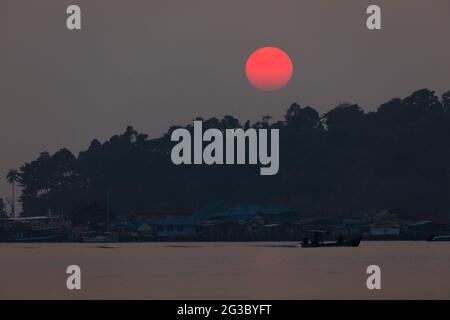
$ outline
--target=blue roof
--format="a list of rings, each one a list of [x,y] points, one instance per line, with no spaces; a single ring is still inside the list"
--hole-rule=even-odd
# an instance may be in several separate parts
[[[197,223],[192,219],[152,219],[150,220],[146,220],[146,222],[152,225],[161,226],[185,226],[194,225]]]
[[[142,222],[138,222],[128,223],[124,225],[116,225],[114,228],[126,227],[136,231],[144,221],[145,222],[151,225],[160,226],[191,226],[196,225],[199,220],[216,218],[225,221],[233,221],[246,220],[257,214],[274,215],[286,212],[293,212],[289,208],[278,205],[265,205],[243,204],[237,204],[222,202],[218,202],[214,203],[211,203],[197,211],[194,215],[188,218],[170,218],[146,219]]]
[[[203,212],[205,213],[201,216],[210,218],[218,216],[243,216],[241,217],[250,216],[258,213],[267,214],[265,215],[278,214],[291,211],[293,211],[288,208],[283,206],[277,205],[265,205],[243,204],[229,204],[225,203],[214,208],[212,208],[207,212]]]
[[[111,231],[112,230],[123,229],[129,229],[133,231],[138,231],[138,230],[141,226],[144,223],[148,223],[146,222],[122,222],[118,223],[115,223],[110,226]]]

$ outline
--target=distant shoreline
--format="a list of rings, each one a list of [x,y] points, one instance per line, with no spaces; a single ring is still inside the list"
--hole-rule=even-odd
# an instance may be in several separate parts
[[[258,243],[275,242],[290,243],[295,242],[300,244],[301,240],[272,240],[268,239],[264,240],[212,240],[199,239],[181,240],[161,239],[163,240],[151,241],[128,241],[106,242],[97,242],[89,243],[74,241],[50,241],[46,242],[34,241],[0,241],[0,244],[7,244],[11,243],[16,244],[51,244],[55,243],[72,244],[132,244],[157,243]],[[361,242],[450,242],[450,241],[434,241],[423,239],[366,239],[362,238]]]

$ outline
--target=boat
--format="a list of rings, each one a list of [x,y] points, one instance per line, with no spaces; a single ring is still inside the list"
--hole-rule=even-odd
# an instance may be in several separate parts
[[[66,222],[60,217],[54,217],[40,216],[38,217],[12,218],[0,219],[0,242],[59,242],[64,241],[68,238],[70,230]]]
[[[24,243],[43,242],[63,242],[68,238],[69,234],[68,232],[62,232],[57,229],[47,228],[45,229],[28,231],[24,232],[22,231],[10,234],[6,234],[5,236],[0,238],[0,242],[15,242],[19,243],[24,242]]]
[[[313,242],[305,241],[301,243],[301,247],[303,248],[307,248],[328,247],[358,247],[362,238],[359,237],[354,239],[341,241],[327,242]]]
[[[434,236],[427,240],[430,241],[450,241],[450,235],[444,235],[442,236]]]

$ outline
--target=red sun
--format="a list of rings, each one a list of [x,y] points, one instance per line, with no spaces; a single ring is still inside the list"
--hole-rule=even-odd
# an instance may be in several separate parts
[[[281,49],[274,47],[264,47],[253,52],[248,59],[246,63],[246,74],[250,83],[257,88],[264,91],[275,91],[285,86],[291,79],[293,72],[293,65],[289,56]]]

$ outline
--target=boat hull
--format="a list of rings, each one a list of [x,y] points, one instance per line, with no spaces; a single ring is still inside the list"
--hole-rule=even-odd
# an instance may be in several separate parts
[[[426,241],[437,242],[446,242],[450,241],[450,236],[435,236],[431,238]]]
[[[24,243],[51,242],[61,242],[67,240],[68,236],[68,234],[61,234],[59,235],[38,236],[34,237],[35,236],[20,238],[8,238],[0,240],[0,242],[20,243]]]
[[[335,242],[315,243],[303,243],[300,245],[304,248],[310,248],[329,247],[358,247],[360,243],[361,239],[362,238],[357,238],[351,240],[340,242]]]

